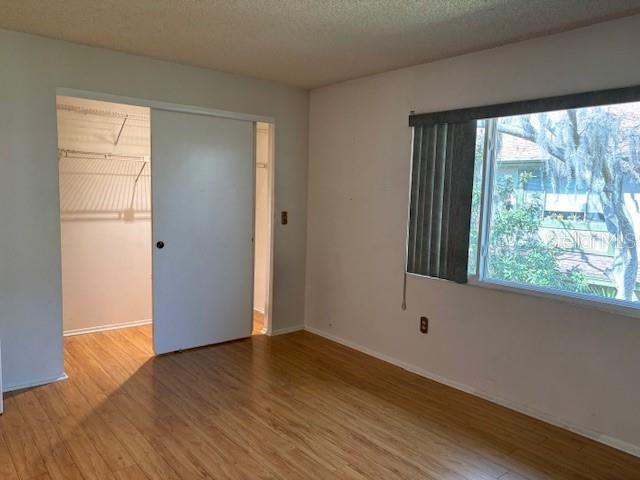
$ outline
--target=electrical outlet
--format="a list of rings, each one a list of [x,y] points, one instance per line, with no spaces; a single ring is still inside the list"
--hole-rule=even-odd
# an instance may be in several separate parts
[[[429,321],[427,317],[423,316],[421,316],[420,319],[420,326],[419,324],[420,331],[421,333],[426,334],[428,333],[428,327]]]

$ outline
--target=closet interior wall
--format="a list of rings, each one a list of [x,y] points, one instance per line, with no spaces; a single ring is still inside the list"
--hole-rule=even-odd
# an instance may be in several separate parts
[[[151,266],[150,113],[148,108],[59,96],[57,100],[61,229],[63,303],[63,322],[65,334],[81,333],[103,329],[151,322]]]
[[[255,221],[255,258],[254,281],[254,310],[263,315],[267,312],[268,296],[268,286],[270,243],[270,223],[271,219],[269,199],[270,180],[269,176],[270,168],[269,161],[270,149],[269,124],[258,122],[256,126],[256,189],[255,196],[256,200]]]

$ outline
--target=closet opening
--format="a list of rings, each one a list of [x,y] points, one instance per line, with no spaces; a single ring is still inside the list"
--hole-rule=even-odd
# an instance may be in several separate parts
[[[228,112],[210,111],[170,104],[148,104],[116,97],[101,99],[77,97],[70,91],[57,95],[58,144],[63,324],[66,351],[90,348],[95,356],[119,356],[131,351],[150,356],[256,335],[271,334],[274,206],[274,125],[266,120],[229,116]],[[77,335],[102,332],[98,337]],[[151,158],[154,162],[153,188]]]
[[[133,341],[151,351],[152,291],[151,141],[150,108],[57,95],[58,142],[63,316],[63,330],[65,336],[135,327],[140,328],[111,333],[114,339],[126,334]]]
[[[273,125],[268,123],[256,122],[255,155],[255,201],[254,264],[253,335],[270,333],[271,279],[272,252],[273,192]]]

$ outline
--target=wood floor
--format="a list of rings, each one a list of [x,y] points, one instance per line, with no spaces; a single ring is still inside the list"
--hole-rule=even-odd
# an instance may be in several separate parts
[[[0,479],[61,479],[138,480],[267,478],[282,479],[371,479],[418,478],[456,480],[587,479],[640,479],[640,459],[636,458],[428,380],[306,332],[273,337],[258,335],[244,340],[153,358],[149,326],[65,338],[66,368],[70,380],[7,395],[5,414],[0,419]]]
[[[258,311],[254,310],[253,313],[253,326],[252,335],[262,334],[263,333],[264,325],[264,314],[263,314]]]

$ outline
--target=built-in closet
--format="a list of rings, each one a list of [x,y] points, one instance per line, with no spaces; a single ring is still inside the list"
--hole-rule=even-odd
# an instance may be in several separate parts
[[[63,320],[66,336],[153,323],[153,349],[159,354],[237,339],[268,331],[272,247],[272,173],[273,126],[242,115],[160,103],[152,108],[66,96],[57,96]]]
[[[152,317],[151,238],[151,165],[150,112],[148,108],[71,97],[59,96],[57,100],[60,197],[60,213],[63,309],[63,323],[65,334],[84,333],[93,331],[149,323]]]

